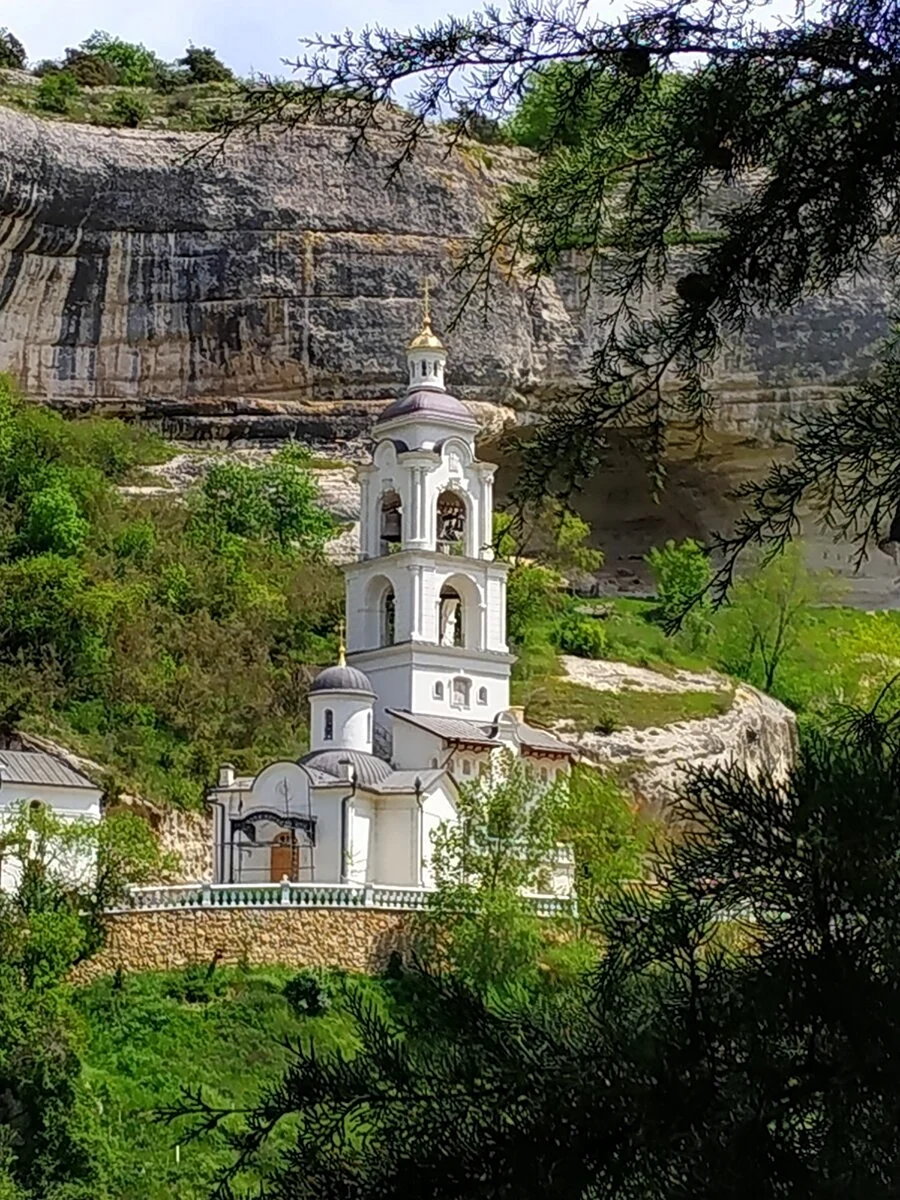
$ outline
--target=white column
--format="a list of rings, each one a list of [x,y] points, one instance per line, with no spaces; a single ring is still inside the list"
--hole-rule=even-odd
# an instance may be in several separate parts
[[[489,560],[494,558],[494,553],[492,548],[493,536],[493,527],[492,523],[493,511],[493,470],[485,470],[482,474],[481,505],[482,531],[481,539],[480,556]]]

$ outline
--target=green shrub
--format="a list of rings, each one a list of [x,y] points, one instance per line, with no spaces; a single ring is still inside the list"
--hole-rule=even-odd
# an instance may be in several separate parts
[[[607,640],[605,631],[599,619],[584,615],[572,610],[560,617],[554,625],[553,634],[554,643],[562,653],[595,660],[604,657],[607,649]]]
[[[155,527],[151,521],[144,519],[129,522],[123,529],[114,542],[114,553],[119,561],[130,563],[138,567],[144,567],[148,564],[156,545]]]
[[[215,959],[211,964],[205,967],[197,964],[193,964],[167,982],[165,993],[169,998],[188,1004],[207,1004],[221,996],[225,990],[226,980],[215,971]]]
[[[154,85],[160,61],[154,53],[141,44],[128,43],[103,31],[96,31],[82,43],[79,49],[109,64],[117,70],[120,82],[127,87],[150,87]]]
[[[214,50],[208,47],[199,47],[189,46],[186,50],[183,58],[178,61],[186,70],[189,82],[195,84],[201,84],[219,82],[227,82],[233,79],[233,72],[220,61]]]
[[[23,70],[26,62],[26,52],[24,46],[8,28],[0,26],[0,68]]]
[[[35,492],[29,499],[22,524],[20,536],[23,549],[28,553],[38,554],[47,553],[69,556],[79,553],[85,544],[90,528],[89,523],[81,514],[77,500],[60,479]]]
[[[112,86],[118,83],[120,78],[118,69],[109,61],[80,49],[68,48],[65,53],[64,69],[70,73],[82,87],[91,87]]]
[[[66,70],[60,70],[51,74],[44,75],[35,92],[35,104],[39,110],[66,115],[71,109],[73,99],[79,95],[80,88],[74,76]]]
[[[110,117],[117,124],[129,128],[136,129],[150,114],[150,106],[147,100],[139,94],[134,92],[121,92],[115,96],[109,110]]]
[[[654,577],[657,599],[656,620],[665,627],[680,625],[695,644],[699,644],[709,629],[711,605],[705,591],[711,579],[711,569],[707,553],[703,546],[692,538],[678,543],[670,539],[663,548],[652,548],[645,559]]]
[[[41,78],[47,75],[59,72],[62,68],[61,63],[56,60],[44,59],[39,61],[33,69],[33,74],[38,77]]]
[[[284,985],[283,994],[294,1013],[299,1016],[316,1017],[324,1015],[332,1005],[331,991],[324,979],[316,972],[309,970],[301,970]]]

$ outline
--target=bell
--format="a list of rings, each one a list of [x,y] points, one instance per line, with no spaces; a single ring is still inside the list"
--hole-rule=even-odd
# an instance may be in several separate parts
[[[390,510],[383,513],[382,526],[382,536],[384,540],[391,541],[397,541],[401,540],[401,515],[399,510]]]

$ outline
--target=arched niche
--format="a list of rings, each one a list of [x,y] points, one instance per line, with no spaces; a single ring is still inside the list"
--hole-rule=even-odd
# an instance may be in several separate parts
[[[479,648],[480,616],[480,595],[477,585],[465,575],[454,575],[445,581],[441,588],[438,601],[438,642],[442,645],[473,649]]]
[[[450,555],[465,556],[468,552],[468,545],[470,533],[470,509],[468,498],[461,492],[448,487],[440,493],[436,502],[436,548],[439,552]]]
[[[403,513],[401,496],[395,489],[391,488],[382,493],[379,501],[378,520],[380,547],[380,554],[385,555],[399,550],[402,544],[403,536]]]
[[[374,647],[392,645],[396,640],[396,597],[393,585],[386,576],[375,576],[368,585],[366,600],[367,628],[367,646]]]

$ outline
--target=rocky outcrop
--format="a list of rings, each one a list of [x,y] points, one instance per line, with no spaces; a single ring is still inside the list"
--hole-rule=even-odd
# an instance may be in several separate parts
[[[388,180],[394,148],[389,132],[376,135],[353,156],[348,129],[318,126],[231,143],[216,163],[190,157],[204,136],[47,123],[7,108],[0,113],[0,365],[16,373],[30,394],[60,403],[139,412],[193,432],[282,435],[293,429],[327,439],[359,431],[403,376],[401,350],[417,320],[422,276],[432,276],[438,325],[446,321],[460,294],[451,267],[505,181],[529,168],[528,153],[473,145],[450,152],[437,138],[426,144],[398,181]],[[782,318],[759,320],[719,364],[719,425],[746,437],[769,433],[798,405],[818,402],[867,370],[874,342],[886,330],[884,282],[878,270]],[[499,283],[486,321],[474,305],[451,337],[453,383],[464,399],[477,399],[508,413],[533,411],[582,372],[596,343],[603,280],[585,305],[577,261],[573,257],[538,287],[526,276]]]
[[[395,145],[383,132],[353,155],[347,128],[318,126],[230,143],[216,162],[194,157],[205,137],[154,130],[119,130],[43,121],[10,109],[0,109],[0,368],[14,372],[30,395],[58,406],[133,415],[154,422],[169,436],[235,442],[293,436],[332,446],[360,437],[405,374],[401,351],[419,317],[421,278],[432,277],[436,323],[443,328],[461,295],[452,266],[505,182],[530,168],[528,153],[471,145],[451,151],[435,138],[397,180],[388,180]],[[694,445],[674,453],[666,505],[657,505],[627,439],[612,444],[609,466],[587,488],[580,502],[607,556],[609,587],[627,591],[643,587],[641,556],[668,537],[700,536],[729,527],[735,513],[728,491],[767,463],[769,441],[793,412],[825,402],[865,375],[888,322],[883,265],[874,261],[870,271],[780,317],[758,319],[717,364],[717,409],[702,454]],[[586,301],[579,261],[570,256],[550,279],[498,278],[488,314],[473,303],[449,338],[452,387],[474,405],[488,436],[513,423],[526,423],[585,370],[596,344],[603,280]],[[876,550],[854,594],[865,605],[896,605],[893,565]],[[816,561],[849,573],[854,567],[846,547],[832,547],[813,529]],[[501,465],[498,496],[515,480],[516,463]]]
[[[566,722],[558,723],[556,733],[579,746],[588,761],[615,769],[646,811],[675,826],[688,815],[681,806],[685,773],[701,768],[738,766],[753,776],[764,776],[777,781],[784,778],[794,761],[797,750],[796,717],[787,707],[756,689],[742,683],[735,688],[732,706],[720,716],[674,723],[661,728],[625,728],[609,734],[573,732]],[[600,690],[673,691],[718,691],[729,684],[721,676],[680,671],[671,676],[623,664],[566,657],[562,658],[569,679]]]

